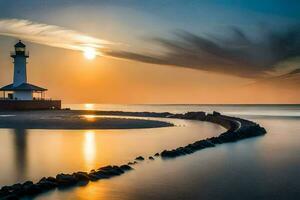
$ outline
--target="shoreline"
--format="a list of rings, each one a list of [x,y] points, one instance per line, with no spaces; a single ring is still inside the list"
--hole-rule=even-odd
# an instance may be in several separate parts
[[[257,123],[244,119],[222,115],[218,112],[214,112],[211,114],[207,114],[204,112],[190,112],[183,114],[159,113],[132,113],[119,111],[117,112],[128,116],[144,115],[162,117],[169,118],[173,118],[193,120],[206,121],[221,125],[228,130],[218,136],[196,141],[183,147],[179,147],[171,150],[165,150],[160,153],[156,153],[148,157],[148,160],[154,160],[159,157],[162,159],[173,159],[180,156],[191,154],[200,150],[213,147],[223,143],[236,142],[240,140],[263,135],[266,134],[266,130]],[[37,195],[57,188],[60,189],[76,186],[80,186],[88,184],[89,181],[97,181],[102,179],[106,179],[123,174],[134,169],[130,166],[140,163],[146,159],[142,156],[138,156],[132,161],[120,166],[107,166],[88,172],[75,172],[71,174],[60,173],[53,177],[44,177],[36,183],[27,180],[25,183],[19,183],[9,186],[3,186],[0,190],[0,199],[18,199],[27,196],[32,197]]]
[[[125,118],[125,115],[119,115],[123,117],[107,117],[95,116],[91,112],[87,111],[82,111],[52,110],[50,111],[21,111],[5,112],[5,114],[0,112],[0,117],[2,113],[2,117],[0,119],[0,128],[23,129],[63,129],[74,130],[97,129],[134,129],[153,128],[157,128],[174,126],[174,124],[168,122],[150,119],[137,119]]]

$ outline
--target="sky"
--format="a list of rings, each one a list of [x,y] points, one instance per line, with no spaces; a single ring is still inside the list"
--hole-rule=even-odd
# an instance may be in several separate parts
[[[278,103],[300,103],[300,2],[296,0],[201,0],[87,0],[83,1],[75,0],[0,0],[0,87],[12,83],[13,65],[10,55],[14,44],[20,39],[25,43],[30,54],[27,67],[29,82],[48,89],[47,97],[54,99],[62,99],[64,103],[153,104],[177,104]],[[87,59],[86,52],[97,55],[94,59]]]

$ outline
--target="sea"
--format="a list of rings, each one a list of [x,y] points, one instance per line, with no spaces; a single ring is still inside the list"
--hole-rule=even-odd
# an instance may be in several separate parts
[[[74,199],[85,200],[89,199],[110,200],[141,200],[145,199],[170,200],[178,199],[183,200],[208,199],[250,199],[300,199],[300,105],[156,105],[119,105],[97,104],[87,103],[89,104],[70,104],[62,105],[66,108],[92,110],[148,112],[160,112],[183,113],[190,111],[220,112],[224,114],[248,119],[256,122],[267,129],[266,135],[233,143],[219,145],[214,148],[205,149],[186,156],[165,160],[158,158],[153,161],[147,159],[134,167],[135,169],[118,177],[92,182],[85,186],[66,189],[58,189],[33,197],[40,200]],[[29,180],[36,181],[45,176],[54,176],[59,173],[70,173],[78,171],[88,171],[109,164],[116,165],[125,164],[140,155],[146,157],[150,156],[165,149],[171,149],[186,145],[194,141],[218,135],[226,129],[213,123],[188,120],[157,118],[172,123],[176,126],[159,128],[118,130],[88,130],[0,129],[0,186],[8,185]],[[9,115],[1,115],[0,117],[9,117]]]

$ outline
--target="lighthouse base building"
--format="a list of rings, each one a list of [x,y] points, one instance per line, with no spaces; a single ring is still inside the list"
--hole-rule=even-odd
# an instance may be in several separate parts
[[[20,40],[15,46],[15,51],[11,55],[14,61],[14,70],[13,83],[5,86],[0,89],[4,94],[0,100],[0,110],[30,110],[53,109],[61,109],[61,101],[59,100],[45,99],[45,92],[47,89],[27,83],[27,71],[26,69],[27,59],[29,56],[28,52],[26,52],[26,47]]]

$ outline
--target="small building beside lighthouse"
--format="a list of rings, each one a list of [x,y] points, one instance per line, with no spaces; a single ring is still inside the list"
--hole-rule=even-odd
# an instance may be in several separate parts
[[[17,109],[21,110],[30,109],[61,109],[61,100],[56,100],[46,99],[44,94],[47,89],[45,88],[28,83],[27,78],[27,59],[29,58],[29,54],[26,50],[26,45],[20,41],[14,45],[14,51],[10,54],[13,59],[14,68],[13,77],[13,81],[12,83],[1,88],[0,89],[3,93],[3,97],[0,101],[0,109]]]

